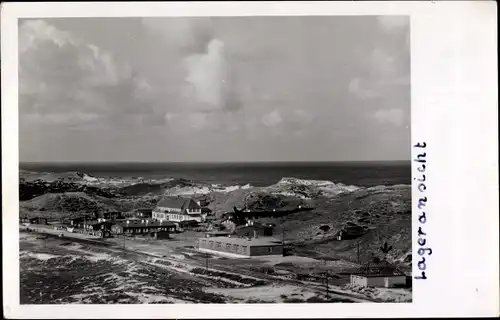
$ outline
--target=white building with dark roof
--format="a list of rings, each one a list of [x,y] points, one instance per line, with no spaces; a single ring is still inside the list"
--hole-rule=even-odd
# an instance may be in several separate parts
[[[191,198],[186,198],[178,196],[174,197],[172,196],[168,196],[161,199],[152,213],[152,218],[161,221],[165,220],[177,222],[186,221],[193,221],[202,222],[202,217],[201,206],[197,202]]]
[[[351,285],[369,287],[384,287],[388,288],[395,287],[401,287],[406,285],[406,275],[395,266],[385,261],[378,263],[369,263],[362,266],[355,272],[351,276]]]

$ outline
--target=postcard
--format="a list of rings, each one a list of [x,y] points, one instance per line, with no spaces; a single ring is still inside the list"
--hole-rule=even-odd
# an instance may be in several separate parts
[[[430,2],[395,2],[253,2],[5,3],[2,7],[2,172],[4,312],[7,318],[277,318],[499,316],[498,245],[498,136],[496,3],[488,1]]]

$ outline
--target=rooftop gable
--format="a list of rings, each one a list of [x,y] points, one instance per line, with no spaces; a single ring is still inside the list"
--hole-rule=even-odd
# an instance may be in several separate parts
[[[191,198],[175,197],[167,196],[169,197],[164,197],[158,202],[157,207],[163,207],[181,209],[191,209],[189,210],[197,209],[201,209],[201,207]]]

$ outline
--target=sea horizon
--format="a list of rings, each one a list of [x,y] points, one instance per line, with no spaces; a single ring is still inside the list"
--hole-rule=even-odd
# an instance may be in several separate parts
[[[329,161],[301,162],[297,161],[283,162],[274,161],[250,162],[123,162],[40,162],[20,163],[19,169],[27,171],[60,173],[69,172],[79,172],[99,177],[110,177],[156,179],[172,178],[177,179],[184,179],[213,184],[232,185],[240,185],[267,186],[276,183],[283,178],[295,178],[299,179],[331,181],[348,185],[367,186],[406,184],[411,184],[411,161]]]

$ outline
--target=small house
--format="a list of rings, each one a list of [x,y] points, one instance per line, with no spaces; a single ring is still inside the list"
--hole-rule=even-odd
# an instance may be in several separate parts
[[[117,235],[123,234],[133,236],[150,236],[156,238],[168,237],[167,233],[175,232],[177,226],[173,223],[168,221],[158,222],[153,222],[148,220],[134,221],[128,221],[112,225],[111,228],[111,233]]]
[[[77,216],[79,217],[75,217],[68,219],[69,223],[69,225],[75,227],[79,228],[83,228],[83,225],[88,221],[98,221],[94,218],[89,216]]]
[[[350,225],[346,226],[336,234],[336,239],[339,240],[348,240],[355,239],[360,237],[365,233],[365,229],[363,227],[355,225]]]
[[[27,217],[19,217],[19,223],[21,224],[26,223],[30,223],[30,219]]]
[[[152,218],[153,209],[151,208],[140,208],[135,210],[134,215],[137,218],[141,219]]]
[[[32,224],[47,225],[48,223],[47,218],[37,217],[33,217],[35,218],[29,218],[28,220],[30,224]]]
[[[110,221],[111,221],[124,218],[122,212],[99,212],[95,214],[95,216],[99,222]]]
[[[210,202],[207,196],[205,195],[201,196],[200,196],[196,198],[195,199],[196,203],[201,207],[205,207],[209,205]]]
[[[393,265],[392,265],[385,261],[382,262],[365,264],[352,274],[350,278],[351,285],[370,287],[384,287],[388,288],[399,287],[404,287],[406,284],[406,275]]]
[[[201,210],[201,217],[203,222],[207,222],[212,221],[216,219],[215,215],[214,215],[212,210],[206,207],[202,207]]]
[[[209,231],[205,233],[205,237],[207,238],[220,237],[226,237],[232,234],[230,232],[222,231]]]
[[[175,224],[178,226],[179,230],[190,230],[199,227],[199,222],[195,220],[183,220],[185,221],[176,222]]]
[[[236,236],[243,237],[253,237],[257,235],[258,236],[273,236],[273,228],[272,226],[259,223],[256,223],[252,221],[250,221],[245,225],[236,227],[234,233]]]

